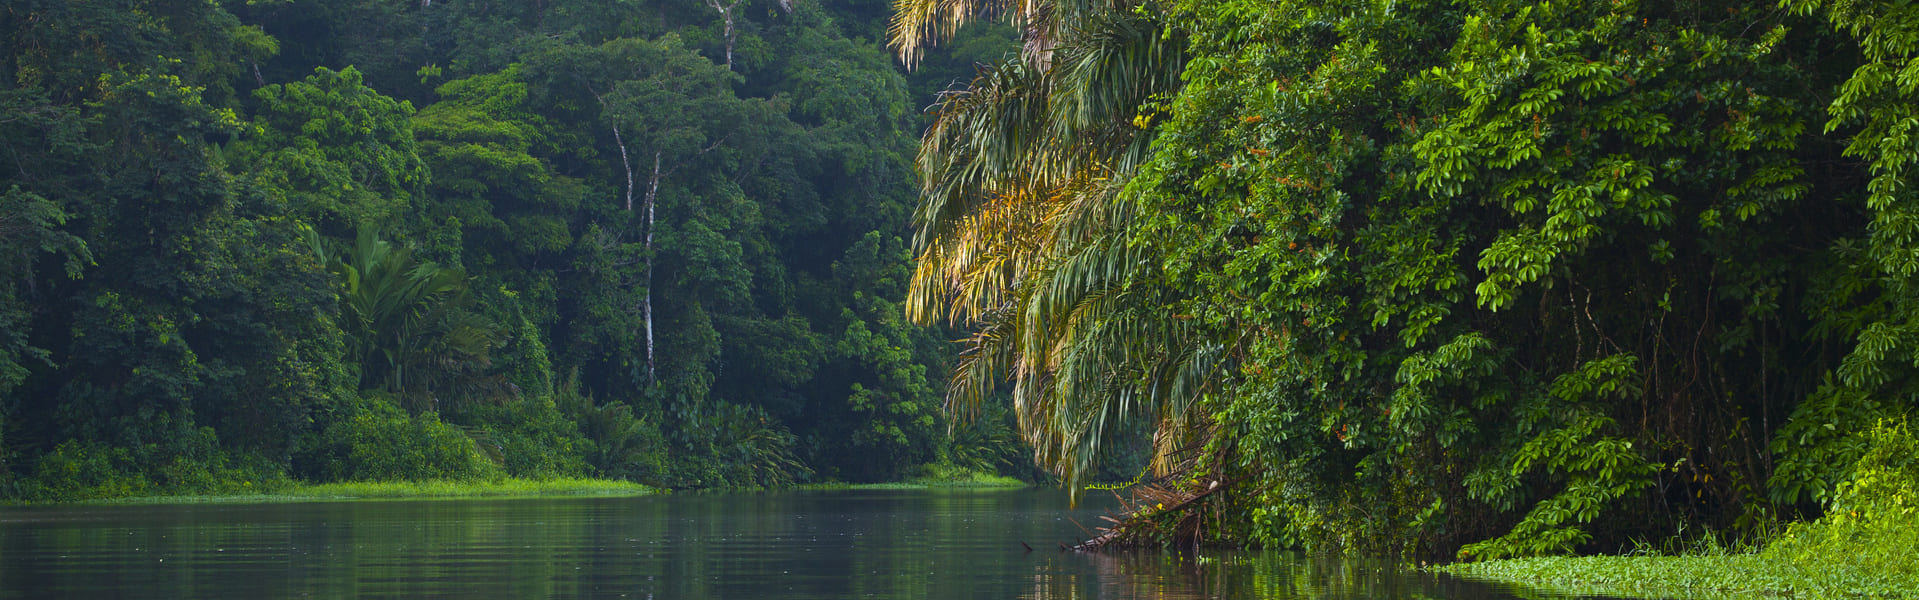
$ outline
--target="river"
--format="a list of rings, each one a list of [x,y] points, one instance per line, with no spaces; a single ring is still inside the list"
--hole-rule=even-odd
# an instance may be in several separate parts
[[[1105,507],[1094,500],[1072,510],[1058,489],[1023,490],[853,490],[659,495],[646,497],[318,502],[314,503],[33,507],[0,509],[0,598],[248,598],[331,597],[840,599],[845,598],[945,599],[1416,598],[1479,600],[1515,598],[1513,591],[1445,576],[1401,571],[1386,563],[1306,558],[1286,553],[1202,553],[1197,558],[1159,553],[1086,554],[1060,551],[1060,544],[1079,541]]]

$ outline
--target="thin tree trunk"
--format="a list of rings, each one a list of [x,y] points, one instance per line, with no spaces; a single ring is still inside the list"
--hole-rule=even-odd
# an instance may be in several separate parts
[[[646,344],[646,374],[649,385],[655,381],[655,349],[651,300],[651,288],[654,262],[652,250],[653,243],[654,206],[659,183],[662,177],[660,151],[655,151],[653,170],[644,199],[645,263],[644,290],[641,306]],[[609,125],[620,152],[626,183],[624,197],[624,208],[630,214],[633,210],[635,179],[629,151],[618,125]],[[604,108],[605,100],[598,93],[593,93],[596,99]]]
[[[1053,52],[1053,42],[1042,21],[1037,4],[1029,4],[1028,9],[1023,16],[1024,24],[1022,35],[1023,39],[1023,50],[1028,59],[1037,68],[1043,70],[1049,66]]]
[[[654,261],[654,228],[657,192],[661,177],[661,153],[656,150],[653,169],[644,201],[644,230],[645,274],[644,284],[646,289],[643,296],[642,313],[645,325],[647,376],[649,384],[655,380],[655,348],[653,318],[651,302]]]
[[[625,208],[627,212],[631,212],[633,208],[633,199],[634,183],[633,170],[630,161],[627,147],[623,140],[620,130],[617,125],[612,125],[611,129],[615,137],[617,145],[621,153],[622,163],[626,179],[625,196]]]
[[[725,60],[725,65],[728,71],[733,71],[733,50],[735,42],[733,9],[737,6],[738,0],[732,2],[724,6],[720,5],[719,0],[707,0],[707,4],[719,12],[723,19],[723,29]]]
[[[661,169],[662,165],[662,153],[656,150],[652,172],[644,199],[644,204],[647,215],[645,216],[646,244],[649,249],[651,248],[652,238],[653,209],[659,185],[664,175]],[[629,197],[629,211],[631,209]]]

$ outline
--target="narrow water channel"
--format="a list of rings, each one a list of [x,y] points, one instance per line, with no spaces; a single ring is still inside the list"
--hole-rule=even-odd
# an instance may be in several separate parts
[[[1060,490],[882,490],[691,494],[620,498],[331,502],[290,504],[0,508],[0,598],[248,598],[331,597],[840,599],[847,598],[1133,599],[1224,598],[1424,598],[1464,600],[1515,598],[1510,590],[1359,561],[1313,560],[1282,553],[1218,553],[1193,558],[1156,553],[1093,555],[1059,551],[1059,545],[1086,538],[1078,523],[1092,524],[1104,508],[1095,501],[1070,510]]]

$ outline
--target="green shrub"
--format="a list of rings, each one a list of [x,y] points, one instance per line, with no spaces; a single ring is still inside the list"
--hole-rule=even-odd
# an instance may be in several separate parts
[[[1839,485],[1829,506],[1826,521],[1836,523],[1858,521],[1864,523],[1913,524],[1919,515],[1919,437],[1914,436],[1904,420],[1883,420],[1865,434],[1868,449],[1853,466],[1851,480]]]
[[[558,396],[560,405],[577,425],[587,441],[582,447],[585,459],[601,477],[641,482],[658,487],[674,487],[676,478],[668,474],[669,464],[666,440],[655,419],[637,417],[631,406],[618,400],[599,405],[592,397],[572,392],[571,386],[566,386]]]
[[[556,438],[509,430],[490,432],[500,456],[501,465],[509,476],[536,480],[587,476],[592,470],[583,458],[582,447],[587,445],[584,440],[575,438]]]
[[[1002,475],[991,469],[976,468],[975,466],[936,462],[923,465],[918,469],[918,475],[908,480],[908,484],[930,487],[1024,487],[1028,484],[1016,478]]]
[[[1850,479],[1835,486],[1824,517],[1814,522],[1795,524],[1761,552],[1761,557],[1802,573],[1820,587],[1857,595],[1880,596],[1919,595],[1919,440],[1904,421],[1883,420],[1863,435],[1868,448],[1853,466]]]
[[[593,444],[583,436],[577,425],[564,414],[551,399],[525,399],[479,410],[476,413],[507,474],[513,477],[543,480],[555,478],[583,477],[591,473],[593,468],[587,463],[587,455]]]
[[[811,475],[811,471],[795,455],[797,439],[786,427],[760,407],[720,402],[712,405],[712,413],[703,419],[702,430],[710,435],[713,469],[706,484],[754,487],[781,487],[794,484]]]
[[[1774,435],[1769,448],[1777,462],[1767,486],[1772,501],[1783,504],[1794,504],[1805,501],[1829,504],[1838,484],[1850,477],[1851,469],[1869,448],[1870,441],[1857,433],[1871,428],[1873,423],[1894,410],[1877,395],[1839,385],[1830,379],[1798,405],[1787,420]]]
[[[113,448],[91,441],[67,440],[37,460],[30,476],[21,483],[21,498],[37,501],[65,501],[132,496],[146,493],[151,484],[136,472],[127,474],[125,467],[131,463],[130,453],[124,449]]]
[[[325,438],[337,444],[336,459],[328,470],[334,480],[389,481],[437,479],[463,480],[491,479],[503,475],[501,468],[486,457],[467,434],[456,427],[441,422],[434,412],[410,417],[393,411],[366,411],[339,422],[328,428]]]
[[[18,483],[18,497],[23,500],[61,502],[139,496],[218,494],[258,492],[283,486],[287,480],[277,464],[255,455],[231,452],[221,448],[212,428],[192,426],[189,420],[162,416],[154,418],[139,435],[160,441],[142,443],[137,437],[128,445],[116,446],[97,441],[67,440],[37,459],[30,474]]]

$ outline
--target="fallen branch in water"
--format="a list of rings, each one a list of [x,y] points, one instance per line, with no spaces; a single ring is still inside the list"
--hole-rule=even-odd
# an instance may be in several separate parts
[[[1092,538],[1072,547],[1076,551],[1097,551],[1112,545],[1129,543],[1124,538],[1134,525],[1170,513],[1185,511],[1210,496],[1244,481],[1249,475],[1226,480],[1215,480],[1204,489],[1197,492],[1148,484],[1133,489],[1134,501],[1130,503],[1121,498],[1122,510],[1118,513],[1110,513],[1099,517],[1113,525],[1097,529],[1099,533]]]

